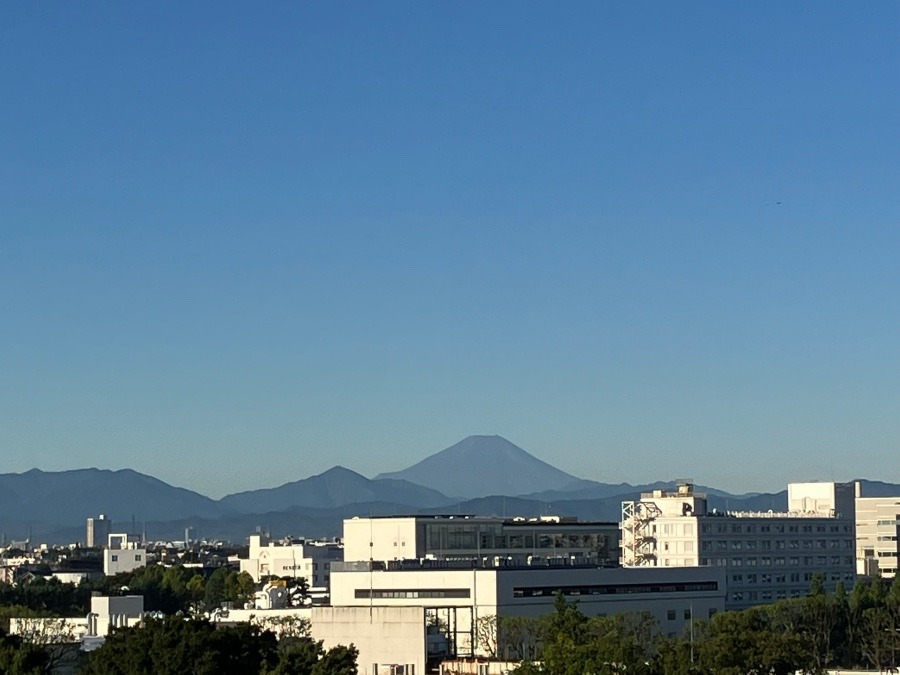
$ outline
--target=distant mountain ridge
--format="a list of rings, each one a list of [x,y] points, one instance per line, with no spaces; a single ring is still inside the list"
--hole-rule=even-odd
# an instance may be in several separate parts
[[[388,502],[418,506],[446,506],[454,501],[438,491],[400,479],[369,479],[345,467],[336,466],[321,474],[272,488],[249,491],[228,495],[219,500],[221,504],[237,512],[246,513],[279,511],[298,506],[326,508],[338,507],[361,502]]]
[[[229,512],[215,500],[187,489],[174,487],[158,479],[129,469],[111,470],[89,468],[55,472],[46,472],[36,469],[19,474],[0,474],[0,523],[17,522],[35,524],[46,522],[64,524],[84,523],[86,518],[103,513],[122,523],[150,512],[157,518],[166,520],[189,516],[217,518]]]
[[[258,526],[283,534],[310,536],[339,536],[341,519],[353,515],[392,515],[418,512],[507,516],[561,515],[593,520],[619,520],[622,501],[638,500],[642,492],[675,488],[672,481],[641,485],[600,483],[566,474],[499,436],[472,436],[402,471],[382,474],[371,480],[342,466],[276,487],[230,494],[218,501],[130,469],[112,471],[93,468],[51,472],[34,469],[18,474],[0,474],[0,533],[10,539],[22,539],[30,533],[52,543],[83,539],[85,518],[105,512],[122,532],[130,530],[132,516],[139,530],[146,526],[150,539],[179,537],[188,526],[201,536],[241,539]],[[708,493],[709,508],[721,510],[780,511],[787,509],[787,492],[736,495],[697,484],[696,490]],[[900,485],[862,479],[862,496],[900,496]],[[404,476],[423,472],[431,485],[423,485]]]
[[[517,495],[547,490],[564,490],[579,487],[585,481],[558,469],[530,454],[501,436],[470,436],[455,444],[438,452],[403,470],[379,474],[375,479],[402,479],[437,490],[447,495],[465,498],[474,498],[497,494]]]

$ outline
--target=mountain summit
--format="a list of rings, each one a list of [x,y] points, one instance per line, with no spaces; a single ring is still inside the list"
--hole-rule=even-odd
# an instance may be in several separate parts
[[[403,479],[456,497],[473,498],[495,495],[517,495],[551,490],[570,489],[575,484],[580,483],[580,479],[562,471],[539,459],[501,436],[469,436],[469,437],[401,471],[381,474],[376,479]]]

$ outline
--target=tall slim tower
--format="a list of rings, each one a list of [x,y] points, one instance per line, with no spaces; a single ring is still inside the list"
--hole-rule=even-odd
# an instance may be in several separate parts
[[[88,548],[101,547],[106,544],[108,536],[112,530],[112,521],[103,514],[100,514],[98,518],[87,518],[86,527],[86,544]]]

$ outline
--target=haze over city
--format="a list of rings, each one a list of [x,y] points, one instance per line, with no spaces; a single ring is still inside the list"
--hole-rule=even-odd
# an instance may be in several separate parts
[[[1,473],[90,467],[135,469],[213,497],[296,480],[339,464],[369,476],[407,467],[471,434],[498,434],[570,474],[597,481],[642,483],[685,476],[733,492],[782,490],[787,480],[868,478],[900,482],[900,326],[899,5],[895,3],[658,3],[320,4],[252,7],[226,2],[211,6],[22,4],[0,8],[0,205],[0,429]]]

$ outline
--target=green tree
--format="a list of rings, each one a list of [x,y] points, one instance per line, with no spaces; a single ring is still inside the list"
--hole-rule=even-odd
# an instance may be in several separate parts
[[[248,624],[226,627],[217,627],[208,622],[171,616],[161,620],[146,619],[142,626],[118,629],[111,634],[100,648],[91,653],[85,671],[86,675],[172,675],[186,673],[197,675],[241,675],[260,672],[275,666],[278,660],[277,641],[272,633]]]
[[[263,675],[312,675],[313,668],[324,654],[321,641],[317,642],[308,637],[300,637],[298,638],[284,638],[279,643],[279,660],[272,671],[263,671]]]
[[[198,605],[203,599],[205,595],[205,589],[206,583],[202,575],[198,574],[194,574],[186,584],[186,589],[192,605]]]
[[[206,581],[203,602],[204,607],[206,611],[211,611],[221,605],[226,599],[226,582],[229,572],[226,568],[220,567],[215,570]]]
[[[245,572],[235,572],[231,571],[226,577],[225,582],[225,599],[233,603],[238,607],[243,607],[243,605],[252,599],[256,590],[256,585],[251,576]]]
[[[806,667],[806,658],[800,637],[793,631],[781,626],[776,630],[772,612],[768,607],[755,607],[743,611],[718,613],[710,621],[704,638],[697,646],[700,665],[704,671],[721,675],[744,675],[751,672],[768,673],[775,675],[790,675]]]
[[[8,635],[5,631],[0,631],[0,673],[7,675],[41,675],[46,672],[50,663],[50,654],[42,647],[24,642],[20,637]]]

